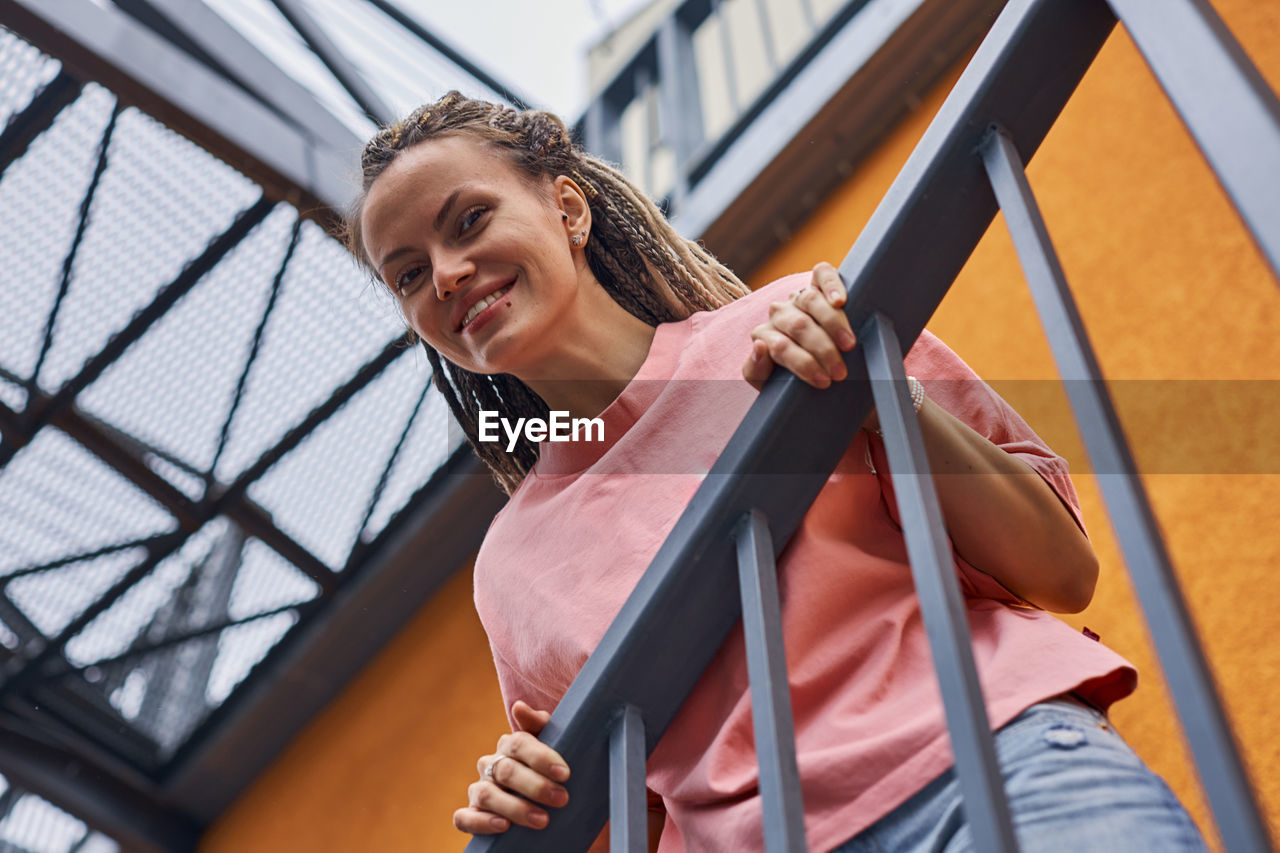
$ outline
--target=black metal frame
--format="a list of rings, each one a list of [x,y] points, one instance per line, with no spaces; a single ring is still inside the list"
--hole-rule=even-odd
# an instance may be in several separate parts
[[[21,637],[17,650],[0,649],[0,770],[23,788],[62,805],[133,850],[192,850],[202,828],[219,815],[313,715],[324,707],[477,547],[502,497],[466,447],[456,452],[374,536],[368,526],[411,429],[426,404],[426,387],[386,461],[346,562],[335,571],[280,529],[266,510],[248,497],[248,488],[409,350],[397,338],[386,345],[228,484],[217,483],[210,470],[198,471],[81,410],[78,398],[284,202],[330,229],[349,194],[355,136],[313,102],[291,102],[297,87],[228,27],[202,29],[175,15],[171,0],[127,0],[132,16],[82,0],[47,4],[37,0],[0,0],[0,23],[59,58],[63,68],[0,133],[0,168],[14,162],[80,93],[86,80],[101,82],[118,97],[115,112],[137,105],[258,181],[264,192],[69,379],[53,391],[44,391],[33,376],[0,375],[25,390],[25,404],[16,409],[0,404],[0,469],[44,430],[57,430],[70,437],[158,502],[174,518],[175,530],[19,569],[0,580],[0,618]],[[216,618],[140,641],[112,659],[74,667],[62,653],[66,642],[207,523],[219,515],[231,521],[236,536],[257,538],[318,583],[317,598],[239,619]],[[86,673],[211,637],[228,627],[291,610],[298,621],[239,685],[170,756],[159,758],[148,738],[128,731],[86,684]],[[131,549],[143,556],[117,583],[54,637],[45,637],[3,591],[16,578]],[[297,219],[218,440],[221,449],[302,226]],[[150,458],[166,460],[205,482],[204,496],[187,495],[147,464]],[[81,224],[64,265],[64,288],[78,240],[90,218],[95,181],[81,203]],[[95,177],[108,167],[111,124],[107,125]],[[47,351],[60,300],[55,300],[41,350]],[[227,71],[260,72],[252,81]],[[84,769],[68,778],[67,766]]]

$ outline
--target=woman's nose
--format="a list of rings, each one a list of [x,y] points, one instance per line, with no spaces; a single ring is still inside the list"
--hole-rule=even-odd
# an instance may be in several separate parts
[[[433,268],[433,282],[439,299],[443,301],[448,299],[460,290],[475,271],[474,263],[467,257],[460,253],[447,253],[440,256]]]

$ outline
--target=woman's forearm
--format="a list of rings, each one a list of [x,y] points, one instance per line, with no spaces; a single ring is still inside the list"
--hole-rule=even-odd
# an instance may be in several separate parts
[[[1059,612],[1079,612],[1091,601],[1099,567],[1090,543],[1051,487],[1031,467],[990,442],[928,398],[920,411],[921,428],[946,527],[958,553],[971,565],[989,575],[1022,598],[1044,609]]]

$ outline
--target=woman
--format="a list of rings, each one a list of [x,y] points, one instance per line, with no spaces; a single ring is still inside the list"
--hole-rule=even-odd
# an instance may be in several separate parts
[[[454,825],[475,835],[503,832],[513,823],[543,828],[568,798],[569,767],[535,736],[661,544],[773,368],[779,364],[821,388],[846,376],[842,355],[856,344],[843,311],[844,286],[830,265],[776,282],[753,294],[699,246],[676,235],[657,210],[615,170],[574,147],[562,122],[546,113],[508,109],[450,94],[376,135],[363,152],[364,191],[349,216],[349,247],[396,298],[409,326],[425,343],[438,386],[472,444],[512,499],[491,526],[475,565],[476,604],[490,639],[512,729],[476,766],[480,775]],[[1135,836],[1149,849],[1203,849],[1195,828],[1165,787],[1111,731],[1104,710],[1135,687],[1128,662],[1044,612],[1081,610],[1091,598],[1097,570],[1064,463],[946,347],[926,332],[906,359],[928,393],[915,398],[932,466],[937,482],[1006,784],[1024,848],[1132,849]],[[848,449],[778,564],[808,842],[814,850],[952,849],[968,840],[939,700],[874,416]],[[763,849],[742,639],[737,635],[720,651],[648,761],[648,782],[662,851]],[[603,436],[570,442],[483,441],[485,418],[547,418],[552,411],[601,422]]]

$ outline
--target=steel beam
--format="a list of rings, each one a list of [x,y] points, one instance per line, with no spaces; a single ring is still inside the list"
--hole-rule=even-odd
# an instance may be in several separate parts
[[[30,379],[31,389],[37,387],[40,373],[46,357],[51,347],[53,336],[61,306],[69,290],[75,260],[88,224],[93,201],[102,176],[107,167],[111,141],[121,109],[118,101],[113,108],[99,144],[95,166],[79,208],[76,228],[69,248],[63,260],[61,275],[55,297],[46,320],[44,332]]]
[[[21,112],[11,118],[0,135],[0,177],[8,167],[25,153],[32,141],[51,126],[63,108],[77,100],[84,86],[64,70],[60,70],[55,78],[46,85]]]
[[[322,26],[314,19],[299,0],[270,0],[336,79],[372,121],[383,126],[393,123],[397,117],[395,113],[365,79],[362,74],[334,43]]]
[[[364,365],[345,383],[334,390],[328,399],[313,409],[304,419],[291,429],[272,447],[266,451],[225,489],[207,502],[215,513],[241,498],[250,485],[255,482],[268,470],[355,395],[362,390],[399,356],[406,352],[403,341],[398,338],[389,342],[380,353]]]
[[[1280,279],[1280,101],[1207,0],[1108,0],[1143,55],[1204,154],[1275,273]]]
[[[504,97],[510,104],[518,109],[535,108],[531,103],[515,94],[513,89],[470,60],[446,42],[421,25],[418,21],[401,10],[398,5],[390,0],[366,0],[420,40],[471,75],[492,91]]]
[[[281,69],[233,26],[201,0],[132,0],[136,3],[147,7],[215,60],[219,71],[313,138],[321,141],[334,151],[358,151],[363,143],[354,131],[337,118],[317,100],[313,92]]]
[[[227,443],[232,423],[241,403],[248,378],[259,354],[263,335],[273,313],[289,265],[300,239],[302,219],[299,217],[294,223],[287,248],[271,284],[267,302],[254,333],[245,362],[237,381],[230,406],[221,426],[213,457],[206,475],[206,482],[211,482]]]
[[[386,528],[360,566],[344,573],[342,586],[317,606],[303,606],[304,616],[273,651],[174,755],[165,785],[168,798],[200,821],[212,821],[240,795],[247,784],[268,766],[308,720],[334,700],[385,643],[390,641],[441,585],[473,557],[492,518],[505,500],[468,446],[461,447]]]
[[[0,728],[0,772],[17,784],[68,810],[97,830],[111,837],[131,853],[179,853],[196,850],[202,827],[178,811],[158,805],[152,798],[135,792],[115,778],[86,762],[79,756],[5,728]]]
[[[203,276],[219,263],[226,254],[243,240],[270,212],[275,204],[264,197],[238,215],[226,231],[210,242],[201,255],[187,264],[173,281],[160,290],[150,305],[135,315],[126,326],[113,336],[99,353],[88,360],[76,376],[66,382],[55,395],[28,402],[25,424],[29,435],[72,405],[76,396],[96,379],[178,301],[195,287]]]
[[[119,9],[86,0],[0,0],[0,22],[60,61],[79,79],[97,81],[123,99],[193,140],[258,182],[272,199],[288,201],[329,228],[336,226],[335,214],[350,203],[358,186],[358,164],[351,152],[334,149],[304,133],[254,98]]]
[[[173,516],[182,530],[192,534],[220,512],[239,524],[246,533],[259,539],[318,583],[327,594],[336,587],[337,580],[332,570],[275,525],[268,512],[241,493],[236,500],[212,500],[196,503],[149,467],[143,458],[146,448],[141,443],[72,406],[61,410],[50,424],[64,432],[162,505]],[[25,430],[15,435],[23,446],[34,437],[34,431]],[[49,397],[33,391],[33,401],[47,403]],[[0,403],[0,414],[8,410]]]

